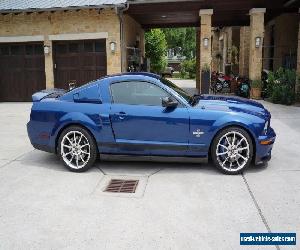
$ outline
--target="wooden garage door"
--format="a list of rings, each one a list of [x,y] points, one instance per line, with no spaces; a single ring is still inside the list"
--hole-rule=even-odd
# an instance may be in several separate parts
[[[92,80],[94,80],[106,75],[107,73],[106,48],[106,39],[101,39],[99,40],[90,40],[68,41],[58,41],[53,43],[54,49],[54,61],[55,87],[60,88],[67,89],[69,83],[75,81],[78,86],[82,85]]]
[[[31,97],[33,93],[46,88],[45,73],[45,63],[44,58],[43,43],[10,43],[8,44],[0,43],[0,101],[31,101]]]

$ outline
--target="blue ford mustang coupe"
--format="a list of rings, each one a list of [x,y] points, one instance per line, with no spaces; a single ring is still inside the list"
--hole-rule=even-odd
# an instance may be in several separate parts
[[[58,154],[65,166],[71,171],[80,172],[87,170],[92,166],[99,155],[102,160],[132,160],[187,161],[200,162],[207,161],[210,157],[218,169],[227,174],[238,174],[247,168],[251,162],[257,164],[267,161],[271,158],[271,151],[276,135],[270,125],[270,114],[263,105],[257,102],[241,98],[227,96],[197,95],[192,96],[169,81],[157,75],[149,73],[126,73],[118,75],[108,76],[74,89],[67,91],[57,89],[41,91],[33,95],[33,102],[30,119],[27,125],[28,133],[32,145],[37,149]]]

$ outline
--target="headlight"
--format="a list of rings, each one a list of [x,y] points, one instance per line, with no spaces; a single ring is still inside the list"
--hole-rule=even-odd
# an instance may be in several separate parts
[[[264,126],[263,133],[266,135],[268,131],[269,121],[266,121],[265,125]]]

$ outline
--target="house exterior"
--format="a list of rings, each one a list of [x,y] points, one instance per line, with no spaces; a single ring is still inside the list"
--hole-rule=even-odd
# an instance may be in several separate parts
[[[209,82],[202,80],[201,74],[209,69],[225,71],[232,68],[241,75],[247,75],[252,80],[260,78],[262,68],[275,69],[283,65],[296,68],[300,74],[300,61],[299,0],[249,0],[245,1],[235,0],[185,0],[83,0],[77,1],[67,0],[53,1],[39,0],[35,1],[15,0],[2,0],[0,6],[0,101],[30,101],[33,92],[47,88],[67,88],[70,82],[75,82],[79,85],[108,74],[120,73],[128,70],[129,66],[133,66],[137,70],[143,70],[141,66],[145,58],[145,46],[144,31],[153,28],[176,27],[197,27],[196,41],[197,45],[196,58],[197,64],[196,79],[198,92],[205,93],[209,90]],[[233,68],[233,44],[238,50],[238,62]]]
[[[266,22],[264,28],[262,63],[262,69],[273,71],[278,69],[281,67],[297,70],[298,33],[299,33],[299,13],[282,13]],[[231,72],[245,76],[249,76],[250,34],[250,26],[236,26],[234,27],[224,27],[220,29],[213,29],[212,40],[212,70],[227,73]],[[234,53],[232,51],[237,48],[237,59],[233,58]]]
[[[75,82],[79,85],[108,74],[118,73],[127,68],[127,48],[136,47],[140,55],[144,55],[144,31],[136,21],[128,15],[121,13],[126,8],[124,0],[95,0],[83,1],[85,6],[69,6],[71,1],[61,1],[63,5],[51,5],[52,1],[17,1],[0,1],[0,59],[0,82],[1,86],[0,101],[29,101],[33,92],[46,88],[67,88],[69,82]],[[121,58],[121,50],[123,51],[124,58]]]

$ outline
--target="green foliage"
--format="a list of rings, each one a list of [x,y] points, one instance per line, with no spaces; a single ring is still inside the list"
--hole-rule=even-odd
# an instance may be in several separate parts
[[[181,64],[181,68],[180,73],[181,78],[188,78],[192,79],[196,77],[196,59],[192,59],[188,60],[184,60]]]
[[[296,76],[298,77],[298,80],[296,84],[295,88],[297,91],[296,90],[296,95],[295,100],[298,102],[300,102],[300,75]]]
[[[289,105],[293,104],[295,101],[295,91],[296,75],[296,71],[294,70],[280,68],[275,72],[271,72],[268,74],[268,78],[267,93],[273,103],[277,103]]]
[[[231,49],[231,58],[232,58],[231,60],[233,65],[238,65],[239,61],[239,50],[236,46],[232,46]]]
[[[202,72],[210,72],[210,68],[209,64],[205,63],[202,68]]]
[[[251,81],[251,88],[261,88],[262,85],[261,80],[255,80]]]
[[[196,32],[195,28],[190,27],[188,28],[168,28],[162,29],[165,35],[167,43],[167,47],[170,49],[171,48],[181,48],[181,54],[187,58],[188,59],[192,59],[192,52],[195,57],[196,47]]]
[[[145,33],[145,45],[146,57],[151,59],[150,60],[150,64],[151,72],[160,73],[164,70],[167,64],[166,57],[167,48],[167,44],[165,36],[161,29],[151,29],[151,30]]]

